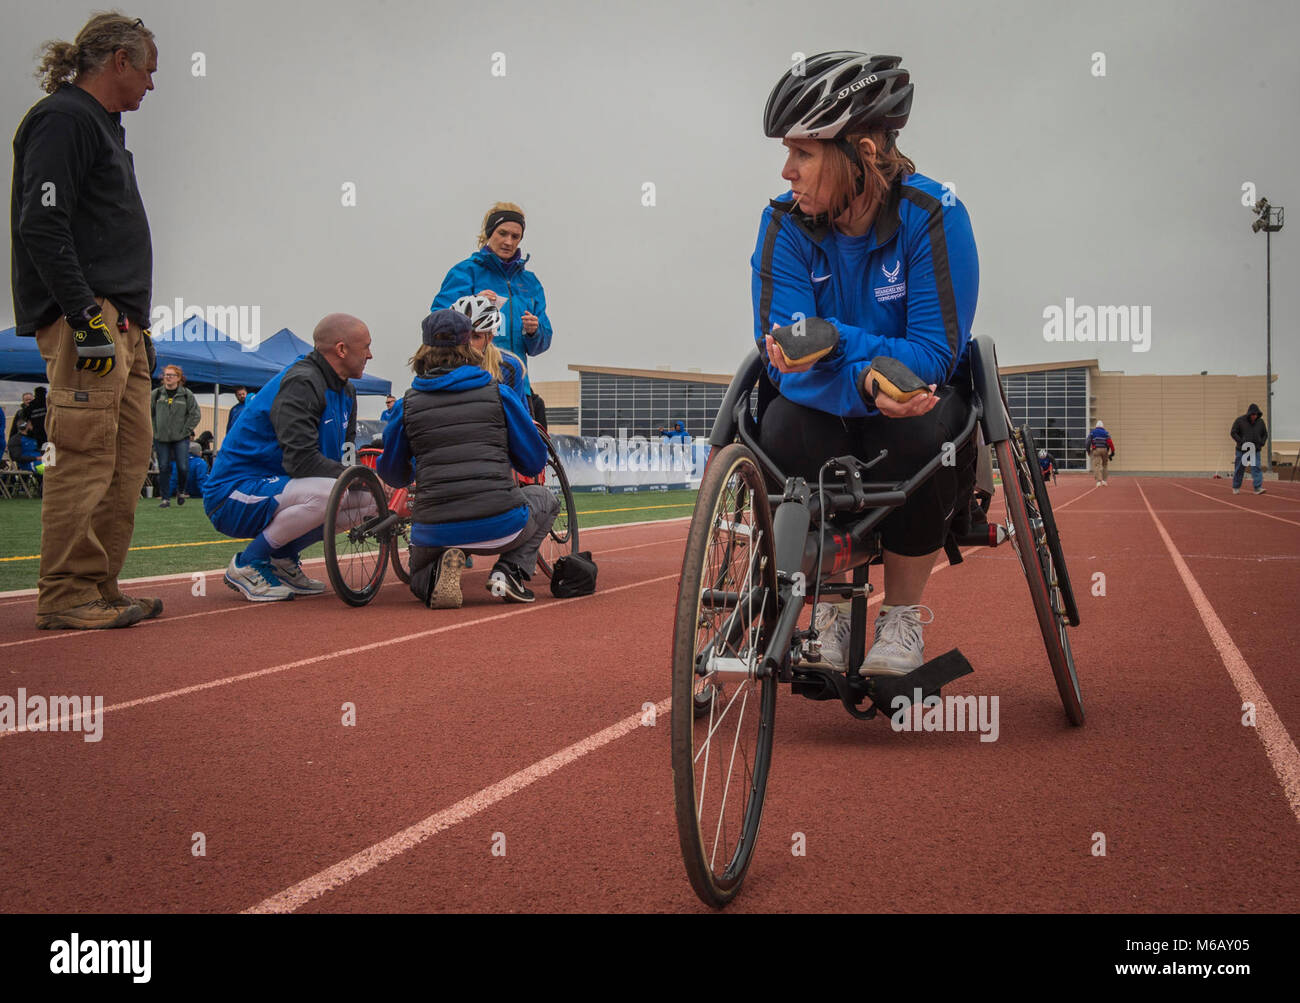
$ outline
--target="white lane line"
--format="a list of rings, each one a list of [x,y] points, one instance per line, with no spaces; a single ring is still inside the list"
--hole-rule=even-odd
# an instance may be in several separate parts
[[[1148,504],[1150,514],[1212,641],[1242,700],[1254,704],[1256,716],[1256,730],[1293,813],[1300,822],[1300,753],[1243,656],[1215,611],[1158,517]],[[1146,502],[1146,495],[1139,484],[1139,491]]]
[[[602,590],[590,596],[550,603],[528,605],[508,612],[460,622],[350,648],[325,653],[296,661],[110,705],[103,708],[103,713],[128,709],[275,674],[340,658],[348,657],[386,647],[535,612],[539,610],[555,610],[562,604],[585,602],[631,589],[680,578],[680,573],[676,573]],[[57,722],[51,721],[46,728],[51,731],[65,730],[74,722],[81,720],[88,713],[61,716]],[[0,730],[0,740],[12,735],[22,733],[22,730]]]
[[[1223,499],[1210,496],[1179,484],[1174,484],[1181,489],[1224,505],[1257,515],[1294,525],[1300,526],[1300,522],[1246,507]]]
[[[243,912],[247,914],[293,912],[314,899],[382,865],[431,837],[482,812],[515,793],[610,743],[641,728],[642,712],[638,712],[527,767],[439,812],[435,813],[399,832],[265,899]],[[664,699],[654,706],[657,714],[668,714],[672,700]]]
[[[527,786],[641,726],[642,714],[638,713],[574,744],[449,807],[426,818],[374,845],[250,907],[245,913],[279,913],[292,912],[314,899],[380,866],[431,837],[483,811]],[[656,713],[667,713],[671,705],[670,698],[656,704]],[[951,565],[945,561],[931,570],[931,575]],[[962,553],[967,557],[984,548],[972,548]],[[870,606],[882,601],[883,594],[869,601]]]

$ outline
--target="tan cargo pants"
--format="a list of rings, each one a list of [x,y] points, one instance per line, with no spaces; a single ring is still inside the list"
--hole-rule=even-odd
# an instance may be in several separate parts
[[[49,442],[44,483],[38,614],[61,612],[101,598],[114,599],[121,595],[117,581],[133,534],[135,511],[147,473],[152,445],[152,424],[149,409],[151,378],[141,329],[132,321],[125,335],[117,330],[118,310],[107,300],[100,300],[104,319],[116,341],[116,361],[112,372],[103,377],[74,369],[77,358],[71,330],[64,317],[35,334],[46,367],[50,386],[46,427]]]

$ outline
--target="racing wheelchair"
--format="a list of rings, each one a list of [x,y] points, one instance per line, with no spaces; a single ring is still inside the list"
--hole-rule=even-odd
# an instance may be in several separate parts
[[[337,596],[350,606],[366,606],[379,591],[390,560],[402,582],[410,583],[410,551],[411,501],[417,485],[393,490],[379,478],[375,468],[382,449],[367,447],[357,451],[358,464],[348,467],[335,483],[327,505],[324,535],[326,571]],[[578,552],[578,526],[576,508],[566,473],[547,432],[537,424],[547,450],[547,465],[537,478],[516,477],[525,482],[545,484],[559,499],[562,507],[538,556],[538,569],[549,579],[554,563],[561,555]],[[367,513],[358,523],[352,514],[360,507]]]
[[[945,457],[941,452],[905,482],[875,482],[869,471],[885,454],[864,460],[849,455],[828,461],[817,484],[783,474],[759,446],[756,389],[763,376],[763,359],[753,350],[729,386],[709,440],[714,449],[702,480],[686,544],[675,615],[671,723],[675,802],[680,846],[689,880],[703,902],[719,908],[739,893],[756,844],[771,759],[777,684],[812,700],[837,700],[856,718],[890,717],[897,696],[937,695],[941,686],[972,671],[956,649],[932,659],[905,676],[860,676],[856,670],[865,657],[870,564],[882,558],[878,525],[937,470]],[[1006,510],[1005,523],[975,522],[959,536],[950,533],[945,548],[952,564],[961,562],[960,546],[996,546],[1010,540],[1022,566],[1059,695],[1070,723],[1081,726],[1085,717],[1067,630],[1080,620],[1029,426],[1014,427],[1001,385],[992,340],[980,336],[971,341],[972,410],[953,446],[961,447],[978,434],[995,448]],[[847,672],[821,663],[815,630],[797,626],[806,604],[829,595],[852,600]],[[991,496],[980,500],[980,512],[987,513]]]

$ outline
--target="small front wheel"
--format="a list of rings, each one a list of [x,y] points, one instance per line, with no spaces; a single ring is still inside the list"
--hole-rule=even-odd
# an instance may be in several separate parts
[[[364,606],[372,600],[381,586],[394,539],[393,524],[396,517],[390,514],[383,486],[374,470],[364,466],[353,466],[346,469],[334,485],[328,502],[324,530],[324,545],[327,573],[337,596],[351,606]]]
[[[687,874],[695,891],[705,903],[719,908],[737,895],[752,858],[761,818],[772,748],[777,681],[761,669],[767,639],[776,620],[778,603],[772,519],[763,475],[751,450],[733,443],[714,455],[701,484],[686,545],[676,609],[672,679],[672,758],[679,841]]]

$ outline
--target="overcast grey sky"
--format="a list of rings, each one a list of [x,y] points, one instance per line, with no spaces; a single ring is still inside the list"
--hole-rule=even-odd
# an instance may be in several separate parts
[[[523,247],[547,292],[554,347],[531,364],[535,380],[569,379],[569,363],[733,371],[751,341],[750,256],[765,201],[784,190],[781,146],[760,131],[765,96],[795,54],[842,48],[901,54],[917,88],[912,117],[899,142],[924,174],[952,185],[971,213],[983,273],[974,331],[995,337],[1003,365],[1097,357],[1105,368],[1134,373],[1263,373],[1265,364],[1265,240],[1242,201],[1242,184],[1300,213],[1300,62],[1295,57],[1300,4],[1279,2],[979,2],[880,3],[846,0],[619,3],[278,2],[151,0],[124,7],[156,32],[160,53],[155,91],[124,122],[153,231],[155,304],[260,306],[263,337],[287,325],[306,338],[321,315],[341,309],[364,318],[374,334],[374,371],[404,388],[421,321],[447,269],[470,253],[483,212],[497,198],[521,203],[529,220]],[[31,75],[41,41],[73,38],[93,7],[59,0],[36,5],[3,0],[2,116],[9,137],[40,93]],[[1300,438],[1297,219],[1273,240],[1274,435]],[[1046,342],[1044,309],[1076,305],[1150,307],[1150,348]],[[13,324],[12,301],[0,296],[0,328]],[[341,205],[344,183],[356,184],[356,207]],[[655,184],[656,205],[642,206],[643,183]],[[203,53],[206,76],[194,76],[194,53]]]

